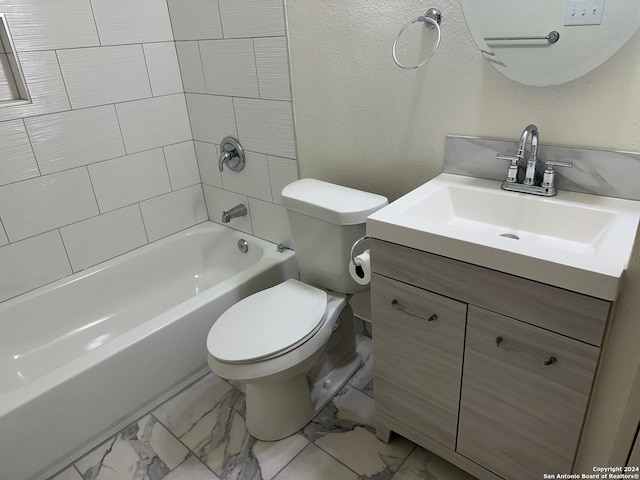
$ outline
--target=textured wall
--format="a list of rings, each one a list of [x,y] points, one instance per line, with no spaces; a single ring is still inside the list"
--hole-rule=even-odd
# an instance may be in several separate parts
[[[534,123],[540,127],[542,143],[640,151],[640,34],[636,36],[606,63],[586,76],[567,84],[543,88],[520,85],[501,75],[484,60],[476,48],[465,24],[459,1],[434,0],[428,4],[414,0],[331,1],[296,0],[287,3],[300,171],[302,175],[340,182],[396,198],[441,172],[445,134],[460,134],[509,139],[516,139],[527,124]],[[405,71],[395,66],[391,57],[391,44],[402,25],[432,6],[439,8],[443,14],[441,47],[431,62],[419,70]],[[417,45],[422,32],[417,26],[406,37]],[[430,49],[430,39],[425,38],[423,49]]]

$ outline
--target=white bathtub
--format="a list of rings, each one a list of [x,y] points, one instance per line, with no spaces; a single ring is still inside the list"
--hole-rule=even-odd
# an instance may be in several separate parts
[[[206,337],[209,329],[222,312],[244,297],[297,275],[294,255],[290,252],[278,253],[274,244],[212,223],[205,223],[8,301],[0,305],[0,480],[32,480],[44,478],[67,461],[135,415],[144,406],[161,400],[203,370],[206,365]],[[249,252],[240,253],[237,243],[242,237],[249,243]]]

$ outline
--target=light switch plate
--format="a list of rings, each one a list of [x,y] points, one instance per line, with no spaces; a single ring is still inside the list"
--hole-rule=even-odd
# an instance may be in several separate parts
[[[602,21],[605,0],[568,0],[564,26],[593,25],[600,25]]]

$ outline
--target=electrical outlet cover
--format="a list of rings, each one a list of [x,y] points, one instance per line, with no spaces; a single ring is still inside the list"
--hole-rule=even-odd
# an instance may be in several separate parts
[[[605,0],[568,0],[564,26],[593,25],[600,25],[602,21]]]

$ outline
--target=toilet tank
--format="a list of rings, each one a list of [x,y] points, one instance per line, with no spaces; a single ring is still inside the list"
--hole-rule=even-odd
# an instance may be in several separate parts
[[[359,285],[350,277],[348,268],[352,244],[365,234],[367,216],[386,205],[389,201],[382,196],[314,179],[300,179],[286,186],[282,191],[282,204],[286,208],[291,228],[296,256],[301,279],[308,283],[340,293],[355,293],[368,290],[368,286]]]

